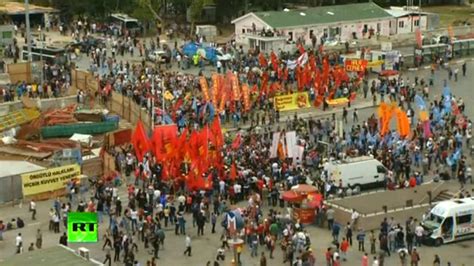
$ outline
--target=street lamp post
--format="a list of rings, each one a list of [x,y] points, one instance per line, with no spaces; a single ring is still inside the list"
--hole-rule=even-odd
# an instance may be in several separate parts
[[[162,103],[162,117],[163,115],[162,123],[164,126],[165,122],[164,118],[165,112],[165,96],[164,98],[165,90],[165,86],[164,77],[162,80],[161,87]]]
[[[27,47],[28,55],[28,61],[30,62],[32,61],[32,57],[31,38],[30,20],[29,15],[29,0],[25,0],[25,14],[26,32]]]

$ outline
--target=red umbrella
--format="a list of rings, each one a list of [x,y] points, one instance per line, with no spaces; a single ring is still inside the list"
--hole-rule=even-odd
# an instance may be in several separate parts
[[[291,202],[298,202],[302,200],[303,198],[303,196],[295,191],[289,190],[290,191],[286,191],[282,194],[282,198],[284,201]]]
[[[293,186],[291,189],[291,190],[301,194],[308,194],[313,192],[317,192],[319,190],[315,187],[310,185],[304,184],[298,184],[300,185]]]
[[[321,204],[323,199],[323,195],[319,193],[311,193],[307,196],[308,200],[307,206],[311,208],[315,208],[322,205]]]

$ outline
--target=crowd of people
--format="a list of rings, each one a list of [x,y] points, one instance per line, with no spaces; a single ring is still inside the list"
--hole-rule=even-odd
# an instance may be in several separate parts
[[[105,252],[104,265],[122,261],[127,265],[139,265],[138,250],[142,245],[150,256],[147,265],[156,265],[161,256],[167,256],[162,250],[168,237],[183,236],[183,255],[194,256],[189,228],[196,228],[198,237],[205,234],[220,234],[222,243],[208,265],[218,265],[229,256],[232,244],[238,237],[249,248],[252,258],[258,258],[261,266],[269,264],[271,259],[278,259],[293,266],[315,266],[316,255],[311,248],[314,237],[300,221],[294,219],[284,208],[293,206],[283,200],[283,192],[298,184],[308,183],[317,187],[326,198],[347,196],[353,193],[352,188],[337,181],[327,168],[329,162],[350,157],[371,156],[379,160],[388,170],[384,179],[386,189],[400,189],[421,184],[427,175],[435,173],[434,179],[458,179],[463,186],[470,177],[471,170],[463,151],[469,147],[472,134],[472,122],[464,115],[465,107],[461,98],[455,97],[448,87],[440,98],[436,98],[429,92],[438,73],[434,70],[428,81],[416,78],[413,82],[402,75],[393,79],[383,78],[370,83],[366,73],[337,84],[331,78],[330,83],[334,94],[348,96],[360,90],[362,98],[373,97],[376,102],[392,102],[406,112],[410,120],[410,135],[403,139],[396,129],[382,134],[379,118],[375,115],[364,121],[360,121],[357,109],[352,110],[352,126],[348,120],[349,110],[345,109],[340,117],[301,119],[297,114],[283,122],[271,99],[275,92],[257,91],[253,94],[251,111],[245,113],[242,102],[227,101],[220,114],[214,114],[203,99],[200,77],[205,74],[193,75],[161,70],[145,63],[132,64],[118,58],[127,51],[121,45],[145,52],[147,46],[126,37],[120,40],[111,40],[111,44],[91,50],[91,70],[100,72],[100,94],[105,102],[112,90],[133,98],[135,102],[147,108],[157,121],[177,123],[180,131],[186,128],[199,128],[219,116],[222,121],[233,122],[235,127],[250,123],[250,129],[238,131],[244,140],[238,149],[231,148],[233,137],[228,133],[222,153],[226,170],[211,169],[202,175],[208,177],[212,186],[206,190],[190,190],[181,176],[163,179],[163,167],[149,152],[142,158],[136,158],[133,146],[127,146],[110,152],[116,159],[116,172],[92,182],[90,198],[78,197],[78,192],[83,189],[73,182],[68,183],[66,202],[54,201],[51,211],[50,231],[61,233],[60,221],[66,221],[68,211],[97,212],[100,224],[105,224],[102,248]],[[324,254],[327,266],[339,266],[347,260],[349,250],[354,249],[353,236],[358,243],[362,265],[384,265],[384,258],[397,251],[402,265],[419,265],[422,228],[416,219],[411,218],[403,225],[392,219],[382,221],[378,235],[373,231],[365,232],[362,226],[357,226],[357,211],[353,212],[352,221],[345,226],[334,220],[334,211],[323,203],[316,208],[315,224],[330,229],[334,241]],[[302,90],[308,91],[312,102],[317,100],[318,93],[313,85],[297,88],[296,72],[282,62],[295,57],[283,51],[278,55],[280,68],[276,69],[270,64],[264,67],[258,51],[246,53],[239,47],[228,47],[235,50],[235,59],[226,65],[238,78],[241,83],[261,86],[266,75],[270,81],[281,84],[280,93]],[[273,132],[296,131],[298,144],[304,147],[304,159],[270,158]],[[68,76],[58,71],[52,71],[49,81],[61,76],[47,90],[21,85],[20,94],[44,95],[47,91],[58,91],[68,83]],[[313,51],[317,66],[322,65],[324,58],[334,64],[339,61],[339,55]],[[236,265],[242,265],[242,245],[237,245],[232,261]],[[228,225],[229,212],[238,212],[242,220],[233,227]],[[429,113],[428,130],[420,118],[419,111],[423,107]],[[129,198],[123,199],[118,196],[121,186],[126,186]],[[176,44],[170,53],[175,61],[180,51]],[[163,102],[165,90],[171,92],[173,100]],[[273,255],[278,246],[282,252],[281,259]],[[369,243],[371,260],[365,250],[366,238]],[[236,177],[231,177],[232,163],[236,165]],[[152,107],[164,105],[166,109],[158,112]],[[343,130],[338,130],[338,119],[344,122]],[[16,245],[21,247],[22,239],[19,233]],[[189,170],[185,165],[180,172],[186,174]],[[210,232],[203,232],[207,223],[210,227]],[[329,97],[330,92],[327,88],[323,98]],[[330,143],[322,149],[320,142]],[[174,227],[172,234],[164,229]],[[64,245],[64,233],[60,240]]]

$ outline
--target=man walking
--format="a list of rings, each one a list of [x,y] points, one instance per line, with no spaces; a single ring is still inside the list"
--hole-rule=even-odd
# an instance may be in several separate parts
[[[16,251],[17,249],[16,253],[19,254],[21,253],[23,248],[22,247],[22,237],[21,233],[18,233],[17,237],[16,238]]]
[[[186,249],[184,252],[184,255],[188,254],[189,258],[191,255],[191,238],[188,233],[188,235],[186,235],[185,243]]]
[[[356,107],[353,112],[353,121],[354,123],[359,121],[358,116],[358,111]]]
[[[40,229],[37,230],[36,239],[36,245],[37,249],[41,249],[42,245],[42,233]]]
[[[346,108],[344,106],[343,108],[342,119],[344,123],[347,123],[348,122],[347,119],[348,112]]]

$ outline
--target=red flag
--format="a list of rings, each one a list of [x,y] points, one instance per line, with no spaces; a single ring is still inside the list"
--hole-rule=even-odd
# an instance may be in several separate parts
[[[157,161],[160,162],[165,159],[164,158],[165,154],[163,140],[161,131],[155,128],[153,132],[152,138],[151,141],[152,152],[153,152],[155,156]]]
[[[232,149],[237,149],[241,146],[242,142],[241,134],[239,133],[238,132],[235,138],[232,143]]]
[[[258,88],[257,84],[254,84],[254,85],[251,90],[252,95],[253,94],[256,94],[258,92]]]
[[[207,160],[208,158],[208,152],[209,132],[209,127],[206,125],[200,132],[198,136],[198,143],[199,147],[198,148],[199,152],[200,160]]]
[[[145,154],[147,152],[151,150],[148,138],[145,131],[144,127],[141,121],[138,121],[134,133],[132,137],[132,144],[134,148],[138,161],[140,162],[142,161]]]
[[[300,55],[303,55],[305,53],[305,49],[303,45],[300,43],[297,45]]]
[[[262,54],[264,53],[260,53],[258,57],[260,66],[265,67],[269,66],[268,65],[268,63],[264,55]]]
[[[214,143],[217,149],[219,149],[223,146],[224,142],[223,133],[222,135],[222,130],[219,118],[217,117],[215,117],[213,122],[211,126],[211,131],[215,141]]]
[[[310,66],[312,71],[316,71],[317,67],[316,65],[316,61],[314,55],[315,54],[311,54],[311,56],[309,58],[309,64]]]
[[[235,163],[236,162],[232,162],[230,171],[229,176],[229,177],[232,181],[236,181],[235,180],[237,177],[237,169]]]
[[[278,72],[279,69],[278,64],[278,59],[275,53],[272,50],[271,55],[271,62],[274,70]]]

